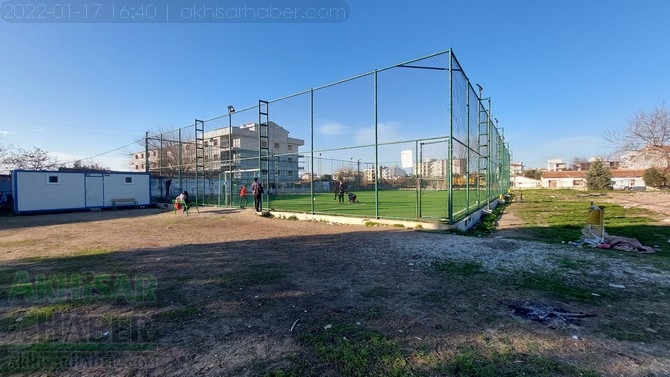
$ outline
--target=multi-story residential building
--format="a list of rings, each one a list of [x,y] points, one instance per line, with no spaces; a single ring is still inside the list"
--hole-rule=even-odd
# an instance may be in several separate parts
[[[567,169],[567,167],[566,163],[561,160],[563,159],[551,159],[547,161],[547,167],[546,171],[550,172],[554,172],[563,171]]]
[[[407,175],[406,171],[397,166],[393,166],[389,167],[385,166],[380,166],[378,176],[384,180],[393,180],[406,177]],[[374,182],[375,176],[375,168],[368,168],[363,171],[364,180],[368,182]]]
[[[427,158],[425,161],[421,162],[419,167],[422,177],[427,178],[446,178],[448,174],[448,170],[447,169],[449,165],[447,159],[441,159]],[[455,158],[451,160],[452,174],[461,175],[465,174],[467,171],[467,159],[463,158]]]
[[[440,160],[431,158],[427,158],[426,160],[420,163],[419,170],[422,177],[426,178],[430,177],[435,178],[445,178],[447,175],[447,168],[448,164],[446,159],[442,159]]]
[[[670,160],[670,146],[663,146],[665,147],[645,148],[635,151],[628,152],[621,157],[621,169],[648,169],[653,167],[656,168],[663,168],[667,167]]]
[[[523,175],[524,170],[524,166],[523,162],[514,162],[510,164],[510,174],[513,178],[515,176],[519,176]]]
[[[259,128],[257,123],[250,123],[239,126],[221,128],[210,131],[204,133],[204,159],[206,172],[218,172],[223,173],[232,171],[235,178],[244,180],[258,174],[259,162],[259,141],[258,132]],[[269,178],[271,185],[290,185],[299,181],[299,148],[304,145],[304,140],[290,137],[288,131],[270,120],[268,124]],[[182,142],[180,152],[177,143],[163,144],[163,150],[156,144],[149,152],[149,164],[152,171],[160,170],[165,172],[178,169],[175,156],[181,153],[181,172],[193,172],[195,163],[195,140]],[[133,164],[136,170],[145,170],[146,152],[138,152],[133,155]]]

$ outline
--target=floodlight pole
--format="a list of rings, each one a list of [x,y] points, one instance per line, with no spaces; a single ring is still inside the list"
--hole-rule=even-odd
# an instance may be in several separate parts
[[[235,111],[234,107],[231,105],[228,106],[229,130],[229,140],[228,144],[229,154],[228,164],[229,180],[228,189],[229,199],[228,203],[231,208],[233,205],[233,194],[232,181],[233,183],[232,174],[233,157],[232,132],[232,115]]]

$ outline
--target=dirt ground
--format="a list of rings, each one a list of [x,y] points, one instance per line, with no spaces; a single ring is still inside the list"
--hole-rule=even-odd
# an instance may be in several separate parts
[[[465,354],[481,362],[513,357],[503,363],[532,371],[540,359],[557,365],[552,375],[581,375],[582,370],[605,376],[670,376],[670,305],[665,297],[670,287],[670,274],[640,259],[622,255],[604,256],[571,248],[510,239],[503,232],[486,239],[395,227],[364,227],[260,217],[249,210],[203,208],[186,216],[156,209],[69,213],[0,218],[0,284],[3,294],[0,309],[0,345],[18,357],[0,360],[0,371],[15,375],[128,376],[234,376],[281,375],[278,371],[298,371],[295,375],[345,376],[347,370],[305,341],[307,335],[321,333],[338,324],[373,329],[398,345],[406,375],[469,376],[458,363]],[[510,303],[535,302],[595,316],[571,323],[542,323],[517,317],[510,310]],[[519,277],[546,272],[565,276],[567,282],[593,291],[591,298],[562,297],[524,283]],[[83,299],[73,300],[72,289],[62,296],[41,292],[39,283],[63,275],[93,282],[89,290],[78,291]],[[40,358],[45,344],[69,351],[66,365],[55,367]],[[457,268],[447,275],[435,269],[434,262],[474,263],[482,269],[471,274]],[[82,359],[72,358],[71,344],[111,345],[115,347],[79,353]],[[504,229],[519,223],[511,211],[500,222]]]

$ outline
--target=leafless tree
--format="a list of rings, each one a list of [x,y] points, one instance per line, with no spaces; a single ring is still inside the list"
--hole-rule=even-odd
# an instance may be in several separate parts
[[[577,156],[572,159],[571,166],[570,170],[576,170],[574,171],[583,170],[588,170],[589,166],[589,162],[587,158],[583,157],[579,157]]]
[[[12,169],[41,170],[53,170],[57,168],[59,164],[56,158],[49,156],[48,152],[35,147],[31,150],[26,150],[19,148],[8,152],[2,160],[2,163]]]
[[[151,135],[147,138],[148,147],[150,171],[155,174],[160,174],[165,177],[178,177],[180,170],[182,174],[187,175],[194,172],[195,168],[196,153],[195,148],[195,140],[184,138],[180,139],[176,131],[159,131],[157,134]],[[141,144],[142,149],[146,148],[142,139]]]
[[[81,161],[83,160],[76,160],[73,164],[71,169],[72,169],[80,171],[103,172],[112,170],[108,167],[105,167],[101,165],[96,162],[92,162],[87,164],[83,162]],[[66,167],[60,169],[65,169],[69,169]]]
[[[661,107],[657,107],[650,113],[640,111],[632,117],[625,128],[621,131],[608,131],[605,135],[605,139],[616,147],[616,154],[620,156],[627,152],[636,151],[643,151],[648,155],[663,160],[666,164],[666,168],[670,168],[670,112],[664,103]]]

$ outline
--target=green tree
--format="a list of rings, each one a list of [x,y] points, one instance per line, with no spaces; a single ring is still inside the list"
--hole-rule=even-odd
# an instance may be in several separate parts
[[[587,185],[588,190],[603,190],[611,188],[611,182],[612,176],[610,170],[601,160],[597,160],[591,164],[589,170],[586,175]]]
[[[644,171],[643,178],[646,185],[656,188],[661,188],[667,186],[667,178],[666,174],[662,171],[656,168],[650,168]]]
[[[533,179],[540,180],[542,176],[543,172],[542,170],[538,169],[526,169],[523,174],[524,176],[525,177]]]

